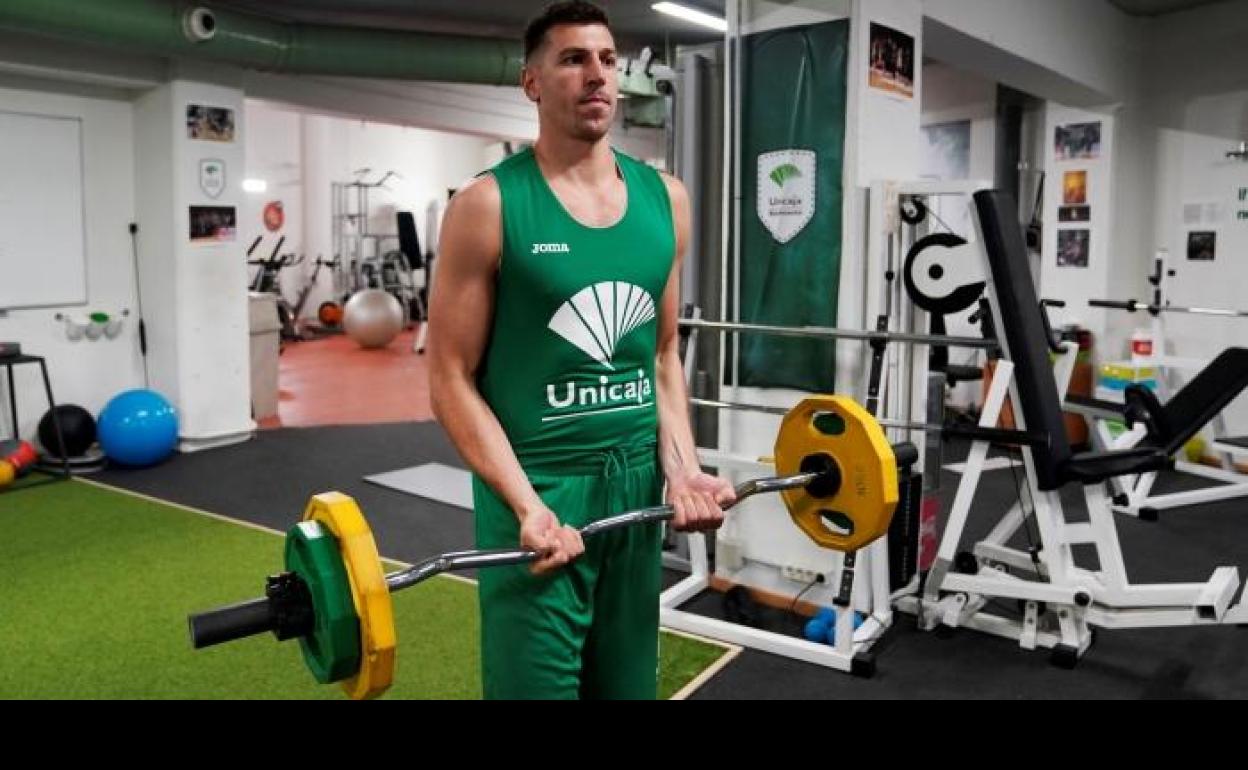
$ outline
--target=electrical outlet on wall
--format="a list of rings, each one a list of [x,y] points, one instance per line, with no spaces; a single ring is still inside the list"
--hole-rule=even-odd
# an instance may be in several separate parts
[[[826,582],[826,576],[816,570],[790,565],[781,566],[781,575],[786,579],[802,584],[821,583]]]

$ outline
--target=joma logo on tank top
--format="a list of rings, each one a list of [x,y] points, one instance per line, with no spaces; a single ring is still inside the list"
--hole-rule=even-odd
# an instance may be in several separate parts
[[[546,385],[546,400],[553,412],[542,418],[543,422],[647,407],[653,403],[653,384],[643,369],[618,372],[613,364],[613,356],[620,342],[629,334],[655,318],[654,299],[644,289],[627,282],[606,281],[584,288],[560,305],[550,320],[548,327],[612,373],[598,376],[597,381],[550,383]]]

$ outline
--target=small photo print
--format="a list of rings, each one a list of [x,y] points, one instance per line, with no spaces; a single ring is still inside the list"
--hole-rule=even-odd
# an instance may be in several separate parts
[[[900,31],[871,22],[870,27],[869,64],[869,86],[876,89],[900,95],[906,98],[913,98],[915,65],[914,56],[914,38]]]
[[[1213,261],[1216,255],[1216,231],[1190,231],[1188,234],[1187,255],[1188,260]]]
[[[227,142],[233,142],[235,137],[235,118],[233,109],[194,104],[188,104],[186,110],[186,122],[187,138],[195,140]]]
[[[1099,158],[1101,141],[1101,122],[1095,122],[1061,125],[1056,128],[1055,147],[1057,160],[1088,159]]]
[[[236,220],[236,211],[234,207],[212,206],[191,206],[189,210],[190,228],[190,238],[192,242],[201,243],[234,241],[237,227]]]
[[[1090,207],[1086,205],[1081,205],[1077,206],[1067,206],[1059,207],[1058,212],[1058,221],[1064,223],[1085,223],[1090,221]]]
[[[1090,236],[1090,231],[1086,229],[1058,230],[1057,263],[1059,267],[1075,267],[1086,268],[1088,264]]]
[[[1065,172],[1063,176],[1063,202],[1066,206],[1087,204],[1087,170],[1082,170]]]

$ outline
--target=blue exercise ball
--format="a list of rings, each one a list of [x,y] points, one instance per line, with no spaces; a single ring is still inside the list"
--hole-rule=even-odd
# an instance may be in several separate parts
[[[136,389],[123,392],[109,401],[101,412],[97,421],[98,440],[104,452],[111,460],[128,466],[143,467],[159,463],[172,453],[178,440],[178,419],[176,410],[162,395],[150,390]]]

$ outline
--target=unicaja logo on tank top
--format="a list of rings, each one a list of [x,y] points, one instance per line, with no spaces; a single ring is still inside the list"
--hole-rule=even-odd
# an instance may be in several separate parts
[[[553,413],[541,418],[543,422],[646,407],[653,403],[653,384],[643,369],[617,371],[612,359],[618,346],[627,335],[655,318],[655,306],[652,296],[642,288],[626,282],[606,281],[584,288],[560,305],[548,324],[550,329],[611,372],[599,376],[596,382],[574,381],[546,384],[546,400]]]

